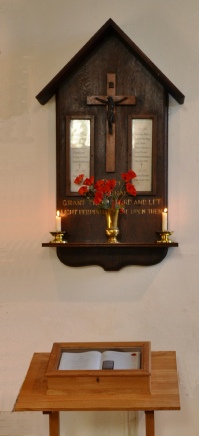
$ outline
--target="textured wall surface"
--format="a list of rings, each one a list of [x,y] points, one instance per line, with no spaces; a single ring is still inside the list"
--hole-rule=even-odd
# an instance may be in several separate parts
[[[37,351],[50,351],[53,342],[64,341],[100,341],[151,340],[153,350],[176,350],[177,354],[182,409],[178,412],[161,412],[156,414],[156,429],[158,436],[198,436],[199,380],[199,299],[198,290],[199,268],[199,238],[198,227],[199,205],[199,122],[199,65],[198,61],[199,45],[199,0],[184,2],[180,0],[102,0],[55,0],[0,0],[0,209],[1,222],[0,229],[0,403],[0,436],[40,436],[48,433],[48,421],[46,416],[31,413],[13,414],[12,409],[33,353]],[[43,88],[110,17],[115,21],[139,47],[185,95],[185,104],[181,107],[170,97],[169,134],[169,228],[175,231],[174,239],[179,242],[179,248],[171,249],[165,260],[158,265],[150,267],[128,267],[118,272],[105,272],[98,266],[73,269],[65,266],[59,262],[54,249],[42,248],[40,243],[49,241],[49,231],[55,228],[55,101],[53,97],[44,107],[38,103],[34,96]],[[87,413],[62,414],[61,435],[79,436],[86,435],[144,435],[144,420],[142,412],[137,415],[138,430],[134,431],[134,415],[119,413]]]

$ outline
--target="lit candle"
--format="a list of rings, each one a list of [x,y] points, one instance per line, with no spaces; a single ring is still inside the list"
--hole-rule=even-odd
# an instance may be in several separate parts
[[[56,232],[61,232],[61,218],[60,213],[61,212],[57,211],[56,220]]]
[[[162,230],[163,232],[168,230],[168,217],[167,210],[165,207],[164,212],[162,212]]]

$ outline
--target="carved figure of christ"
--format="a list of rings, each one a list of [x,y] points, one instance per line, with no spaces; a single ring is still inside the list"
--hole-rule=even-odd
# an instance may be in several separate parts
[[[113,73],[107,73],[107,96],[87,96],[87,105],[105,105],[107,108],[106,144],[106,172],[115,172],[115,111],[117,105],[136,105],[136,96],[116,96],[116,75]]]

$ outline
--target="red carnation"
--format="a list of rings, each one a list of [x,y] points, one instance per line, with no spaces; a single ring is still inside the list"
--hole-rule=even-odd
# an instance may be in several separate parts
[[[136,173],[132,170],[130,170],[126,173],[122,173],[122,179],[126,182],[128,182],[136,177]]]
[[[86,178],[84,181],[84,185],[89,186],[93,185],[94,181],[94,176],[89,177],[91,178]]]
[[[84,176],[84,174],[80,174],[79,177],[78,175],[74,181],[75,184],[81,184],[83,180]]]
[[[105,195],[106,194],[110,195],[111,190],[110,186],[109,181],[104,181],[104,185],[102,187],[102,191]]]
[[[88,188],[86,186],[82,186],[78,191],[78,193],[82,196],[86,195],[88,192]]]
[[[112,180],[108,180],[107,182],[111,191],[112,190],[115,188],[116,184],[116,180],[114,179],[110,179]]]
[[[96,192],[95,195],[94,200],[93,198],[94,204],[99,205],[103,200],[103,194],[100,192]]]
[[[95,186],[94,186],[97,191],[103,192],[104,180],[98,180],[95,184]]]
[[[130,183],[126,183],[126,191],[131,195],[136,196],[136,190],[134,186],[135,185],[133,185]]]

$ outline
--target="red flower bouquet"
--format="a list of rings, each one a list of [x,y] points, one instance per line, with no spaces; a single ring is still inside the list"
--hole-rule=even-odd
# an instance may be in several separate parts
[[[130,170],[126,173],[122,173],[121,176],[122,180],[120,182],[115,179],[102,179],[95,182],[93,176],[84,179],[84,174],[80,174],[73,182],[81,186],[78,191],[80,195],[85,197],[89,201],[91,202],[99,208],[106,209],[119,210],[120,213],[124,213],[124,205],[122,201],[123,197],[129,194],[136,197],[136,190],[134,186],[132,180],[137,176],[133,170]]]

